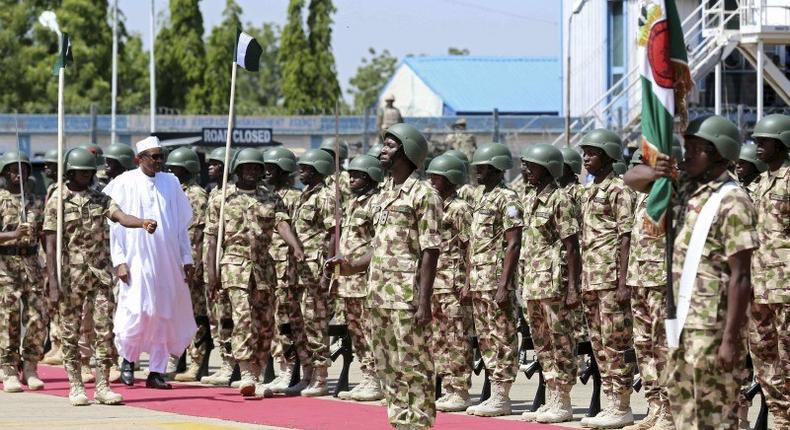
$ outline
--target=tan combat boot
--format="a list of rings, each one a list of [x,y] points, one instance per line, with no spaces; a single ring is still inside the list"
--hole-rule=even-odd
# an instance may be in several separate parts
[[[540,423],[560,423],[573,420],[573,409],[571,404],[570,391],[570,387],[558,387],[555,391],[553,404],[546,410],[538,414],[535,420]]]
[[[202,377],[200,381],[202,384],[220,386],[227,386],[230,382],[231,377],[235,366],[235,361],[228,357],[223,356],[221,367],[214,373],[210,375]]]
[[[507,415],[511,415],[511,402],[509,396],[509,394],[511,383],[507,382],[499,382],[491,381],[491,395],[489,399],[476,407],[473,411],[473,415],[487,417],[491,417]],[[467,414],[469,411],[467,408]]]
[[[83,384],[92,382],[94,381],[94,377],[90,363],[90,358],[81,358],[81,379]]]
[[[114,359],[112,364],[109,370],[109,379],[108,379],[110,383],[115,383],[119,381],[121,377],[121,373],[120,368],[118,364],[117,359]]]
[[[614,405],[613,393],[604,393],[607,400],[606,406],[599,411],[595,416],[590,417],[586,416],[581,419],[580,423],[583,428],[595,428],[592,423],[597,419],[601,419],[608,414],[610,410]]]
[[[22,392],[22,387],[20,382],[18,378],[18,372],[14,366],[5,366],[3,369],[4,378],[3,376],[3,391],[7,393],[15,393]]]
[[[86,406],[90,404],[88,397],[85,391],[81,376],[81,371],[66,364],[66,371],[68,376],[70,389],[68,399],[73,406]]]
[[[363,382],[356,387],[362,387],[357,390],[352,390],[351,398],[356,401],[364,402],[377,401],[384,398],[384,394],[379,382],[374,371],[368,369],[363,374]]]
[[[61,346],[59,343],[52,342],[52,346],[50,350],[44,356],[41,362],[42,364],[53,365],[63,365],[63,358]]]
[[[284,390],[284,393],[289,396],[297,396],[301,395],[302,390],[306,389],[310,384],[312,380],[313,369],[312,366],[302,366],[302,372],[300,381],[295,385]]]
[[[25,361],[23,365],[23,377],[27,385],[30,390],[35,391],[40,390],[44,388],[44,383],[39,377],[37,373],[37,363],[30,361]]]
[[[661,409],[659,413],[655,424],[650,430],[675,430],[676,428],[674,424],[673,417],[668,405],[664,405]],[[747,423],[746,428],[749,429],[748,420],[747,416]]]
[[[301,391],[301,396],[308,397],[315,397],[326,396],[328,393],[327,380],[328,372],[326,367],[317,367],[313,369],[312,376],[310,383],[305,389]]]
[[[651,401],[653,402],[649,402],[649,407],[648,414],[641,420],[633,425],[625,427],[623,430],[649,430],[653,429],[658,419],[662,409],[659,403],[655,401]]]
[[[200,371],[200,363],[191,362],[185,371],[186,372],[175,374],[174,380],[178,382],[192,382],[197,381],[198,374]]]
[[[241,378],[239,386],[239,391],[241,395],[247,397],[255,395],[255,388],[257,380],[252,362],[248,361],[240,361],[239,364]]]
[[[436,410],[444,412],[459,412],[467,410],[471,404],[471,400],[468,391],[464,392],[456,390],[448,386],[447,391],[447,395],[436,401]]]
[[[522,420],[530,422],[535,422],[538,416],[551,408],[556,399],[555,398],[556,391],[549,389],[546,395],[545,403],[537,408],[535,411],[526,411],[522,413],[521,418]]]
[[[279,366],[280,370],[278,376],[269,384],[269,388],[271,389],[273,393],[284,393],[288,389],[293,375],[295,363],[290,363],[284,360],[279,360]]]
[[[630,391],[617,394],[613,397],[613,403],[607,414],[600,417],[596,417],[589,422],[593,428],[606,429],[620,429],[634,423],[633,415],[630,405]]]
[[[353,388],[349,390],[340,391],[337,395],[338,399],[343,400],[353,400],[353,395],[358,392],[365,388],[366,385],[370,383],[363,375],[363,379]]]
[[[123,397],[119,394],[112,391],[109,384],[109,369],[97,368],[96,371],[96,381],[94,397],[94,401],[101,404],[110,405],[116,405],[122,403]]]

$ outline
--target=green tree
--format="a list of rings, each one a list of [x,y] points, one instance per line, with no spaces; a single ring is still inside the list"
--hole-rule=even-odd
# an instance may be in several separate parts
[[[448,55],[455,56],[468,56],[470,53],[469,49],[465,48],[461,48],[449,47],[448,50]]]
[[[149,96],[148,53],[143,50],[142,40],[140,34],[127,34],[125,28],[119,25],[118,75],[118,91],[117,108],[119,113],[139,113],[148,110]]]
[[[265,23],[259,28],[255,27],[250,24],[246,25],[246,31],[256,39],[262,48],[261,62],[259,72],[255,73],[241,73],[237,78],[236,101],[236,111],[239,115],[272,114],[284,113],[284,109],[280,106],[283,95],[281,87],[282,71],[278,60],[279,52],[280,28],[276,24]]]
[[[318,112],[332,112],[341,94],[340,87],[338,83],[334,57],[331,44],[332,28],[333,22],[331,16],[335,11],[332,0],[310,0],[307,23],[309,29],[308,44],[310,51],[310,58],[308,71],[310,82],[310,90],[312,101],[312,107]]]
[[[202,14],[199,8],[199,0],[169,0],[169,20],[160,30],[157,36],[155,45],[157,106],[164,106],[181,110],[186,113],[204,113],[207,104],[204,83],[204,69],[206,65],[206,53],[202,35],[204,31]]]
[[[237,29],[241,27],[240,17],[242,13],[241,7],[233,0],[226,0],[226,6],[223,12],[223,21],[212,29],[206,48],[206,60],[204,80],[205,84],[207,109],[211,113],[216,114],[227,113],[230,94],[230,75],[234,52],[234,42],[236,37]],[[237,78],[244,74],[244,72],[238,72]]]
[[[353,98],[354,108],[357,112],[361,112],[374,105],[380,92],[394,73],[398,60],[396,57],[392,56],[388,50],[384,50],[379,55],[372,47],[367,50],[371,59],[363,58],[362,63],[357,69],[356,73],[349,81],[350,87],[347,91]]]
[[[310,82],[306,66],[310,59],[310,54],[307,37],[303,28],[302,10],[304,6],[304,0],[290,0],[288,8],[288,18],[281,37],[278,58],[282,72],[282,80],[281,85],[284,101],[284,107],[287,112],[292,114],[306,112],[313,108],[309,90]]]

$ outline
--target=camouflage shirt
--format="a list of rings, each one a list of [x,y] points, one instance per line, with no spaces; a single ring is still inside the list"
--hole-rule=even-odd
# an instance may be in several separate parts
[[[790,303],[790,284],[788,280],[790,276],[790,161],[786,161],[776,172],[764,172],[755,191],[752,195],[757,211],[757,231],[760,243],[760,249],[756,250],[752,259],[753,265],[752,273],[755,303]]]
[[[647,215],[646,211],[648,193],[638,193],[637,198],[631,240],[628,268],[627,285],[638,287],[661,288],[666,287],[666,236],[662,233],[657,235],[650,229],[646,229]]]
[[[25,212],[27,223],[31,225],[32,229],[31,235],[20,240],[6,241],[0,244],[0,246],[7,247],[17,246],[20,247],[33,247],[38,245],[38,237],[41,230],[41,224],[43,219],[42,202],[31,193],[25,193]],[[0,232],[11,232],[16,230],[21,222],[21,208],[22,204],[20,194],[13,194],[6,189],[0,189]]]
[[[579,227],[570,198],[565,190],[552,181],[539,192],[530,192],[524,201],[524,231],[522,248],[529,257],[524,260],[522,280],[522,301],[564,297],[567,293],[567,260],[560,258],[564,247],[562,240],[579,233]]]
[[[367,254],[370,249],[373,236],[373,227],[369,204],[372,198],[378,191],[374,189],[367,193],[355,196],[348,201],[345,210],[345,214],[341,226],[342,230],[340,242],[340,254],[351,260],[356,260]],[[340,297],[366,297],[368,288],[367,283],[368,276],[367,271],[343,279],[339,284],[338,293]]]
[[[630,235],[633,228],[634,213],[633,209],[634,199],[634,192],[624,184],[622,179],[612,172],[600,183],[590,183],[586,189],[581,206],[582,222],[582,287],[583,291],[611,289],[615,288],[618,280],[619,254],[620,238],[625,235]]]
[[[204,270],[202,257],[203,253],[203,237],[208,199],[208,195],[202,187],[196,184],[182,184],[182,188],[189,200],[193,215],[188,229],[188,233],[192,247],[192,256],[195,267],[195,279],[202,279]]]
[[[442,217],[442,203],[438,195],[432,187],[419,179],[418,174],[414,173],[402,184],[396,185],[390,176],[381,185],[379,193],[372,198],[370,202],[372,221],[374,227],[373,254],[369,268],[369,290],[367,306],[377,308],[415,310],[419,300],[418,279],[418,271],[423,251],[430,249],[441,249],[441,235],[439,228]]]
[[[471,265],[470,272],[470,291],[489,291],[496,290],[503,270],[506,245],[505,232],[515,228],[523,228],[523,216],[522,205],[517,194],[503,184],[496,186],[486,193],[483,188],[483,193],[473,206],[473,217],[470,234],[470,243],[469,247]]]
[[[730,272],[727,259],[733,255],[745,250],[758,248],[758,241],[756,227],[757,216],[753,204],[744,190],[739,187],[724,195],[707,237],[699,264],[687,319],[684,328],[689,329],[722,330],[726,321]],[[734,179],[730,172],[725,172],[721,177],[704,184],[684,184],[690,193],[685,193],[680,202],[680,213],[676,218],[679,229],[676,237],[673,259],[673,273],[675,298],[678,294],[679,282],[692,233],[700,211],[711,195],[725,183]]]
[[[466,261],[472,217],[471,205],[454,194],[443,201],[443,213],[440,226],[441,240],[441,246],[434,286],[434,293],[460,293],[460,289],[465,285]]]
[[[299,265],[298,271],[301,285],[317,284],[320,280],[321,274],[321,266],[327,254],[326,241],[328,234],[332,234],[335,226],[335,199],[334,188],[330,189],[325,182],[312,187],[305,188],[300,195],[295,212],[293,226],[302,245],[306,261]]]
[[[480,186],[473,186],[469,184],[465,184],[458,188],[456,193],[458,197],[467,202],[471,206],[481,193],[482,187]]]
[[[445,142],[451,148],[464,153],[470,161],[472,157],[477,147],[475,136],[465,131],[456,131],[447,135]]]
[[[341,202],[346,202],[353,198],[353,194],[350,188],[350,174],[344,170],[340,172],[340,196]],[[326,186],[329,190],[333,199],[335,198],[335,173],[327,177],[325,181]]]
[[[278,281],[278,287],[287,287],[289,284],[287,277],[287,272],[290,262],[291,251],[288,245],[279,233],[275,230],[270,249],[270,253],[275,263],[275,267]],[[283,202],[290,219],[293,219],[301,191],[294,187],[287,186],[273,191]]]

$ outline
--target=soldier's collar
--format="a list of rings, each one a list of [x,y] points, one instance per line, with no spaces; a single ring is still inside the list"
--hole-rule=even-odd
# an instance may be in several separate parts
[[[599,189],[604,190],[608,189],[611,184],[612,184],[614,179],[617,177],[613,169],[597,186]],[[595,185],[594,181],[592,181],[592,184]]]
[[[543,188],[537,196],[537,197],[540,201],[545,203],[548,199],[549,197],[558,187],[555,181],[551,181]]]
[[[738,182],[729,170],[725,170],[721,175],[714,179],[706,183],[700,185],[700,186],[695,193],[696,194],[705,189],[709,189],[714,192],[721,188],[724,184],[731,181]]]
[[[400,191],[406,193],[410,192],[411,190],[420,180],[419,176],[415,170],[400,187]]]
[[[769,177],[784,178],[787,174],[790,169],[790,158],[789,158],[784,161],[784,163],[780,166],[781,167],[774,172],[772,172],[768,171],[768,173]]]

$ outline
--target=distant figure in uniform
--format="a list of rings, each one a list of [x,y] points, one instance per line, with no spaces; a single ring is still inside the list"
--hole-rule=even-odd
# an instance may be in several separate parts
[[[379,142],[382,142],[386,130],[392,125],[404,122],[400,111],[393,104],[395,99],[394,95],[390,94],[385,97],[385,107],[378,112],[377,119],[377,129],[379,133]]]
[[[452,128],[453,132],[446,137],[446,142],[449,149],[455,149],[464,153],[468,159],[472,159],[474,153],[477,148],[475,136],[467,132],[467,122],[465,118],[459,118],[453,123]],[[472,179],[474,180],[474,175],[472,175]]]

